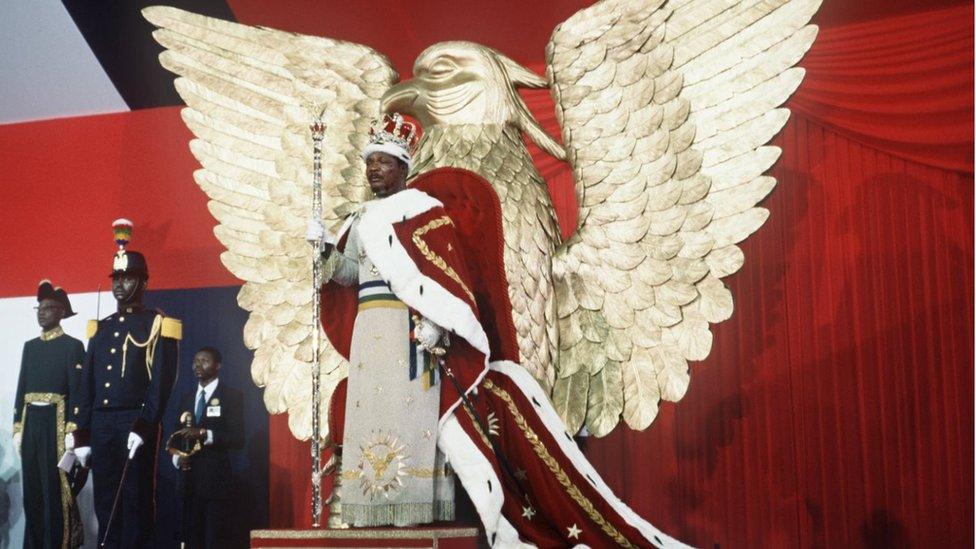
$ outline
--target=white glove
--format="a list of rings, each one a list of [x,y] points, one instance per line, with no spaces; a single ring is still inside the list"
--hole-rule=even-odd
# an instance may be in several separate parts
[[[12,441],[18,455],[19,456],[21,455],[22,433],[18,432],[13,434]]]
[[[335,244],[335,236],[325,228],[321,221],[316,219],[309,219],[306,231],[306,240],[311,243],[319,242],[334,246]]]
[[[64,445],[66,450],[69,451],[73,450],[75,447],[75,441],[73,433],[67,433],[64,438]]]
[[[425,318],[421,318],[416,323],[414,330],[415,338],[419,347],[424,350],[432,354],[439,356],[444,354],[447,341],[446,333],[442,328]]]
[[[83,447],[75,448],[73,451],[79,463],[83,467],[87,467],[91,452],[91,448],[87,446]]]
[[[129,451],[128,458],[133,459],[136,454],[137,450],[143,445],[143,439],[137,434],[131,431],[128,438],[127,447]]]

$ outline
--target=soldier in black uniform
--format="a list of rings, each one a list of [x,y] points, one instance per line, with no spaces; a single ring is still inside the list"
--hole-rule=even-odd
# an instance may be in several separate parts
[[[84,359],[84,347],[80,341],[64,333],[60,325],[61,319],[75,315],[65,291],[44,280],[39,285],[37,293],[37,318],[42,331],[40,337],[25,342],[15,400],[14,423],[14,443],[22,455],[23,499],[26,521],[24,548],[48,548],[77,547],[83,542],[83,531],[74,497],[69,487],[69,476],[58,468],[58,462],[65,450],[65,436],[73,424],[68,421],[68,401],[73,388],[73,380]]]
[[[89,345],[81,374],[76,407],[75,455],[84,463],[90,456],[94,487],[94,506],[99,525],[99,541],[104,540],[104,547],[141,548],[149,546],[154,522],[154,475],[159,423],[178,372],[178,345],[182,330],[180,322],[143,306],[142,300],[149,276],[148,266],[142,253],[124,250],[125,239],[120,244],[111,275],[113,294],[117,302],[117,312],[99,321],[89,321]],[[117,489],[120,493],[112,516]],[[124,482],[120,485],[126,467]]]

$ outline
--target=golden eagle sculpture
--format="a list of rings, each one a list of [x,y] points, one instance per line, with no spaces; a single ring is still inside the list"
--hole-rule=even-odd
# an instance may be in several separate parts
[[[596,437],[609,433],[621,419],[632,429],[644,429],[654,420],[660,400],[679,401],[689,385],[689,361],[705,360],[712,346],[711,324],[730,318],[733,298],[721,279],[740,269],[745,259],[737,244],[759,228],[769,213],[756,205],[775,187],[775,179],[764,175],[781,151],[766,144],[784,125],[790,112],[781,106],[802,80],[805,72],[796,66],[813,42],[818,28],[808,24],[820,0],[604,0],[578,12],[554,30],[546,51],[546,76],[537,75],[491,48],[468,42],[435,43],[416,58],[413,79],[402,83],[386,57],[364,45],[227,22],[167,7],[147,7],[143,15],[158,28],[153,37],[167,49],[159,56],[164,67],[177,74],[176,87],[186,104],[182,117],[196,137],[189,146],[202,166],[194,178],[209,198],[225,267],[244,282],[237,302],[250,313],[243,342],[255,352],[251,372],[271,413],[288,412],[291,431],[301,440],[311,436],[311,248],[303,238],[312,190],[312,140],[307,129],[319,107],[327,124],[322,163],[324,222],[334,225],[370,197],[360,158],[370,123],[383,110],[416,116],[425,129],[413,167],[414,174],[445,166],[465,168],[486,177],[499,196],[504,220],[505,260],[521,362],[547,390],[571,433],[584,426]],[[531,162],[522,134],[572,167],[579,213],[575,233],[563,243],[546,184]],[[561,130],[561,144],[545,133],[518,95],[518,88],[550,88]],[[325,397],[347,373],[343,358],[328,348],[320,365]]]

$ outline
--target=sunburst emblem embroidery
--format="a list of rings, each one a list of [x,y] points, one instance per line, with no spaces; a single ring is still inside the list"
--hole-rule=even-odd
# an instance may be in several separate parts
[[[403,479],[407,474],[407,463],[406,445],[399,442],[398,438],[392,434],[379,431],[367,436],[360,446],[362,458],[358,464],[360,487],[364,495],[368,495],[371,500],[381,496],[388,499],[394,497],[403,485]]]

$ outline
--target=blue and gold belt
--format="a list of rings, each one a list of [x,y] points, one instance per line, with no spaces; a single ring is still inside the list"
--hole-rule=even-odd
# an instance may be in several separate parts
[[[367,309],[380,308],[407,309],[406,305],[396,297],[388,283],[378,280],[359,284],[358,294],[358,310],[362,311]]]

